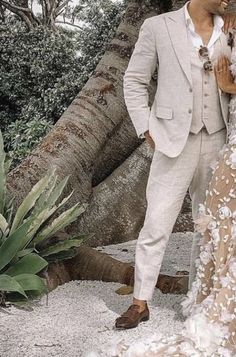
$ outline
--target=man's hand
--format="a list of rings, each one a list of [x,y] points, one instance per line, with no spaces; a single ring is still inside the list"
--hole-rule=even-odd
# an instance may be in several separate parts
[[[144,134],[146,140],[153,150],[154,148],[155,150],[155,144],[152,138],[149,133],[149,131],[146,131]]]
[[[230,29],[235,29],[236,27],[236,14],[232,14],[231,13],[223,15],[224,25],[223,30],[226,35],[228,33]]]

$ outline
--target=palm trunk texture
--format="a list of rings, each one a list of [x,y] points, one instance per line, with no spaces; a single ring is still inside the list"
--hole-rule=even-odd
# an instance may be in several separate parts
[[[50,168],[55,167],[60,179],[70,174],[67,191],[74,190],[74,194],[69,205],[79,202],[89,202],[89,208],[67,231],[77,234],[83,231],[95,233],[95,238],[87,244],[93,245],[108,244],[135,239],[142,225],[146,208],[145,190],[152,153],[144,149],[145,144],[138,140],[132,124],[128,116],[123,96],[123,76],[138,36],[139,29],[144,19],[170,9],[171,1],[144,1],[132,0],[128,2],[125,15],[117,30],[115,37],[108,46],[106,51],[91,77],[51,131],[42,141],[40,145],[17,167],[10,172],[8,179],[8,189],[14,197],[17,206],[31,188]],[[176,231],[193,227],[188,214],[181,216],[174,229]],[[150,102],[155,91],[155,79],[150,86]],[[174,6],[182,5],[184,1],[176,1]],[[188,201],[185,205],[190,212]]]
[[[140,26],[146,18],[177,8],[183,5],[186,1],[155,0],[144,1],[138,0],[130,0],[127,5],[126,11],[122,21],[117,29],[115,37],[109,44],[106,51],[89,80],[47,136],[43,139],[41,143],[20,165],[10,172],[8,179],[8,189],[14,197],[17,206],[36,182],[51,168],[55,167],[60,179],[70,175],[66,194],[73,189],[74,193],[69,206],[79,202],[85,202],[89,203],[88,209],[78,220],[67,229],[68,234],[79,234],[85,232],[94,233],[94,237],[83,246],[78,249],[78,254],[74,258],[64,262],[51,264],[47,273],[48,287],[53,288],[62,283],[74,279],[97,279],[107,281],[113,281],[133,285],[133,267],[128,264],[122,263],[106,255],[105,257],[90,247],[121,242],[136,239],[143,223],[146,207],[145,190],[153,151],[144,143],[138,139],[128,115],[123,96],[123,77],[138,36]],[[160,276],[157,285],[164,292],[186,292],[187,277],[174,277]],[[192,230],[192,225],[189,200],[187,197],[180,215],[175,226],[174,231]],[[156,86],[155,74],[149,88],[151,105]]]

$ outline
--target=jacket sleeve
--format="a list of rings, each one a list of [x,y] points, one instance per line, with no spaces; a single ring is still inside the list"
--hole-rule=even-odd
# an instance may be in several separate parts
[[[158,61],[155,39],[150,19],[146,19],[141,27],[138,39],[126,71],[124,77],[124,95],[126,106],[138,136],[143,138],[143,133],[148,130],[149,126],[150,107],[148,105],[148,88],[152,75],[157,67]]]

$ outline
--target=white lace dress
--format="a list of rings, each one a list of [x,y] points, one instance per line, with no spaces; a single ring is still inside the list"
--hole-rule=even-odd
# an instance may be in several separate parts
[[[145,351],[135,350],[135,343],[130,346],[120,346],[120,351],[117,356],[122,357],[157,357],[180,356],[203,357],[236,357],[236,95],[230,101],[230,126],[228,142],[221,151],[219,161],[214,165],[213,176],[206,194],[206,200],[200,208],[200,214],[197,223],[198,230],[202,233],[201,251],[199,260],[197,277],[185,300],[182,304],[184,313],[187,317],[181,334],[147,344]],[[236,51],[233,53],[231,71],[236,79]]]

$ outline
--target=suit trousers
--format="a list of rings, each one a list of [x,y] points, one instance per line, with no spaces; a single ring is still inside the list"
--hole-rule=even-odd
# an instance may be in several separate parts
[[[199,204],[205,202],[205,193],[212,175],[212,170],[210,165],[217,160],[219,152],[226,141],[226,131],[225,129],[209,135],[204,128],[197,134],[189,134],[187,142],[179,157],[171,158],[156,150],[154,152],[149,175],[146,192],[147,208],[144,224],[141,230],[137,241],[135,259],[135,273],[134,298],[142,300],[151,300],[160,270],[166,247],[175,222],[180,211],[188,188],[192,201],[192,212],[194,221],[198,215]],[[190,273],[190,285],[196,274],[195,261],[199,254],[200,247],[199,246],[200,234],[194,234],[193,245],[191,254]]]

